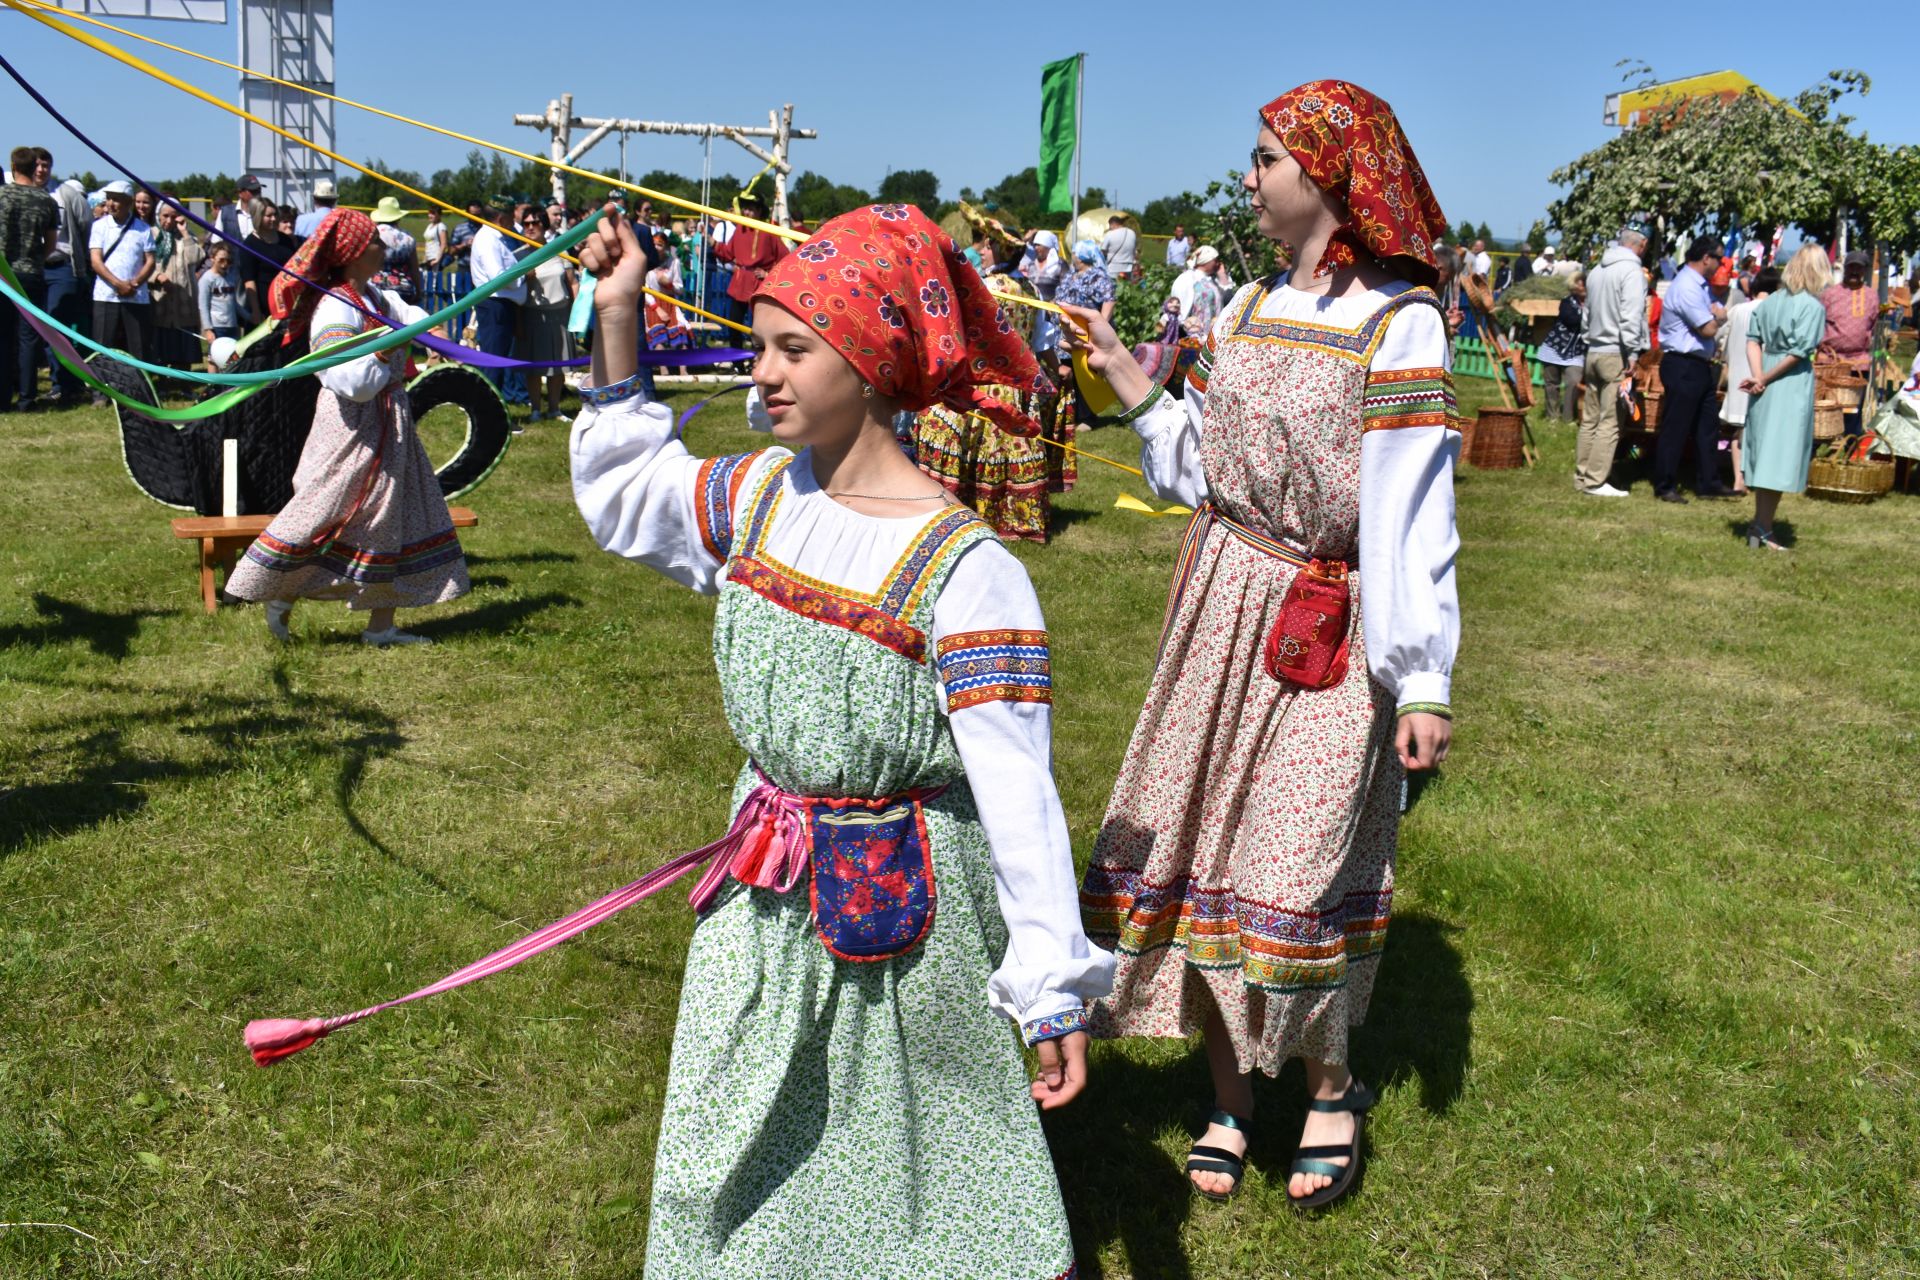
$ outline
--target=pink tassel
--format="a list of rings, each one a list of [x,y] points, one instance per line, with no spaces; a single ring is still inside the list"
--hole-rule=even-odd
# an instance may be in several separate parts
[[[323,1020],[317,1019],[260,1019],[249,1022],[244,1033],[244,1040],[257,1065],[265,1067],[306,1048],[328,1034],[329,1029]]]

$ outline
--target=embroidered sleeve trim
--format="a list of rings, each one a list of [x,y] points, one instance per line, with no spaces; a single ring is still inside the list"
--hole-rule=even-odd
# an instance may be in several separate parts
[[[605,408],[633,397],[644,390],[638,373],[627,378],[604,387],[580,386],[579,392],[583,405],[596,409]]]
[[[1088,1030],[1088,1015],[1083,1007],[1025,1022],[1022,1028],[1023,1037],[1028,1045],[1035,1045],[1046,1040],[1059,1038],[1076,1032]]]
[[[361,331],[357,326],[351,325],[336,324],[324,327],[314,336],[310,344],[311,349],[318,349],[328,344],[359,336]]]
[[[1187,386],[1204,394],[1206,393],[1215,351],[1215,340],[1210,330],[1207,338],[1187,372]]]
[[[1450,373],[1443,368],[1428,367],[1388,371],[1376,371],[1369,374],[1362,405],[1362,431],[1437,425],[1445,426],[1456,411],[1456,398]]]
[[[936,648],[936,660],[947,695],[949,713],[994,701],[1051,704],[1050,649],[1045,631],[989,630],[953,634],[942,639]]]
[[[1432,714],[1451,721],[1452,717],[1449,704],[1438,702],[1410,702],[1400,705],[1396,710],[1397,715],[1416,713]]]
[[[734,513],[739,491],[753,461],[766,451],[759,451],[704,459],[697,474],[694,496],[696,524],[704,547],[715,560],[724,563],[731,557],[734,531]]]

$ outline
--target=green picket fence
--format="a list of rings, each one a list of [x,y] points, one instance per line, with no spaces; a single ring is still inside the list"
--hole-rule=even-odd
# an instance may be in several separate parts
[[[1454,376],[1470,376],[1492,379],[1498,376],[1496,365],[1484,340],[1463,338],[1455,340],[1453,370]],[[1535,346],[1521,345],[1521,349],[1526,353],[1534,387],[1544,387],[1544,381]]]

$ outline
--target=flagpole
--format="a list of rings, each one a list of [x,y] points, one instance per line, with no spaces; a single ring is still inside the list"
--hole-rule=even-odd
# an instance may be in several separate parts
[[[1077,75],[1075,103],[1072,217],[1067,238],[1069,252],[1072,243],[1078,236],[1078,220],[1080,212],[1081,187],[1081,157],[1083,146],[1082,116],[1084,96],[1084,65],[1086,56],[1084,52],[1077,54]]]

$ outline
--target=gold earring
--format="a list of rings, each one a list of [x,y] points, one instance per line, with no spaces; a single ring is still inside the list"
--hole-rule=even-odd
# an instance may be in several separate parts
[[[875,389],[870,383],[863,383],[861,392],[863,399],[872,399],[876,394]]]

